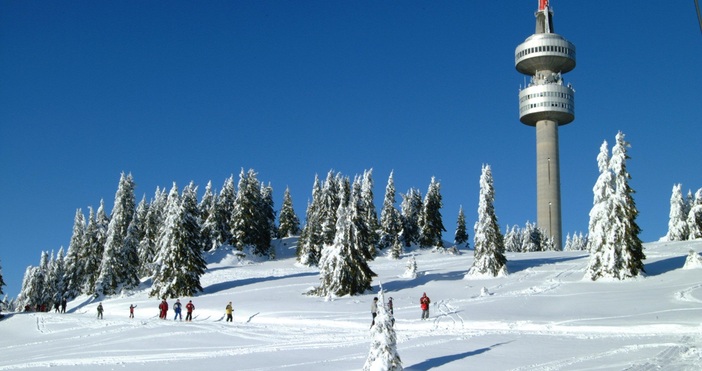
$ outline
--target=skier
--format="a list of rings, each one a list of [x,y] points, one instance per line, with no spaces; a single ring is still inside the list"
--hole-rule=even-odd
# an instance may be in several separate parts
[[[174,320],[178,319],[179,317],[182,322],[181,308],[181,304],[178,298],[177,300],[173,307],[175,314]]]
[[[54,307],[55,313],[60,313],[60,301],[59,303],[58,301],[54,303]]]
[[[102,303],[98,303],[100,304],[97,307],[97,318],[102,319],[103,319],[103,308]]]
[[[420,299],[420,305],[422,312],[422,319],[428,319],[429,317],[429,308],[430,300],[426,293],[423,293],[423,295]]]
[[[61,302],[61,313],[66,313],[67,301],[68,300],[64,297]]]
[[[227,316],[226,321],[227,322],[233,322],[233,317],[232,315],[233,311],[232,302],[230,301],[226,307],[225,310]]]
[[[191,300],[190,299],[187,305],[186,303],[186,310],[187,312],[186,317],[186,321],[192,321],[192,313],[195,308],[195,307]]]
[[[376,297],[375,296],[371,304],[371,306],[372,322],[370,327],[372,328],[375,323],[375,319],[377,315],[377,306],[378,298]]]
[[[160,311],[159,318],[165,320],[167,315],[168,305],[166,299],[163,299],[159,306]]]
[[[136,305],[130,304],[129,311],[130,309],[130,313],[129,318],[134,318],[134,310],[136,307]]]

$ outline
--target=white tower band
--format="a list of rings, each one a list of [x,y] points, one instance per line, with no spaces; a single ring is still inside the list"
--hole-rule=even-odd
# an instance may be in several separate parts
[[[557,248],[561,249],[562,239],[559,163],[558,126],[568,124],[574,120],[574,90],[570,84],[564,85],[562,75],[574,69],[576,64],[575,57],[575,46],[560,35],[554,33],[552,16],[548,0],[539,0],[539,7],[536,13],[536,31],[515,49],[515,67],[520,73],[531,76],[531,82],[519,92],[520,121],[524,124],[536,127],[537,177],[537,226],[545,231],[554,241]]]

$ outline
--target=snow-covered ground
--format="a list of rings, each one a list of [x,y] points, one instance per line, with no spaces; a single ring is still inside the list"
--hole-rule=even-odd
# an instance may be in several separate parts
[[[689,250],[702,251],[702,242],[658,242],[645,244],[647,277],[623,282],[591,282],[582,280],[587,262],[586,252],[508,253],[508,277],[465,281],[464,276],[472,262],[472,250],[454,255],[415,250],[419,275],[414,279],[403,277],[408,259],[377,258],[370,266],[379,275],[372,284],[376,292],[380,283],[394,302],[398,349],[405,370],[699,370],[702,366],[702,265],[683,270]],[[68,314],[42,313],[8,314],[0,323],[0,370],[33,369],[81,370],[112,369],[145,370],[360,370],[369,352],[370,304],[375,293],[329,300],[304,294],[318,283],[317,269],[296,266],[290,241],[278,248],[279,261],[238,261],[234,255],[223,251],[208,257],[209,269],[202,279],[204,292],[193,298],[181,298],[181,302],[192,300],[196,307],[194,322],[173,321],[172,310],[166,321],[157,319],[157,299],[148,297],[148,290],[101,300],[105,308],[104,320],[95,319],[98,302],[85,297],[69,302]],[[419,298],[425,291],[432,300],[430,320],[420,321]],[[233,323],[224,322],[224,306],[232,300],[235,310]],[[128,319],[129,304],[136,304],[136,319]]]

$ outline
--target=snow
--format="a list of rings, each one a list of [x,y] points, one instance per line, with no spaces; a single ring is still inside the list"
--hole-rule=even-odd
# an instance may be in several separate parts
[[[68,304],[68,314],[44,313],[8,313],[0,323],[0,370],[38,369],[77,370],[114,369],[141,370],[192,369],[197,370],[359,370],[365,365],[371,342],[369,304],[382,284],[386,297],[393,296],[397,351],[406,370],[698,370],[702,362],[702,281],[699,269],[683,269],[690,250],[702,252],[702,240],[645,243],[647,276],[629,280],[591,281],[584,278],[588,260],[587,252],[506,253],[508,275],[487,279],[463,279],[473,262],[472,250],[456,255],[411,249],[399,261],[380,256],[369,265],[376,274],[372,289],[360,296],[325,298],[302,295],[319,284],[318,270],[294,264],[294,240],[286,240],[277,246],[278,261],[245,260],[228,250],[208,255],[209,268],[202,278],[203,293],[180,301],[192,300],[196,307],[193,322],[173,321],[172,309],[166,321],[157,319],[158,299],[149,297],[147,283],[127,295],[98,298],[80,297]],[[430,321],[420,321],[419,298],[424,291],[432,300]],[[410,255],[414,254],[417,264],[417,278],[403,278]],[[234,305],[234,323],[224,322],[224,308],[230,300]],[[98,302],[105,307],[104,320],[95,319]],[[134,319],[128,319],[130,303],[137,305]]]

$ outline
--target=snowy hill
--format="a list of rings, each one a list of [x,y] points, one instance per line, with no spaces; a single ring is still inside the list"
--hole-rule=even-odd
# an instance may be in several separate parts
[[[586,252],[507,253],[509,275],[495,279],[465,280],[464,276],[472,262],[472,250],[454,255],[415,250],[419,277],[403,278],[408,254],[398,261],[379,256],[370,266],[379,276],[372,282],[375,291],[380,283],[394,302],[398,348],[405,370],[698,370],[702,362],[702,265],[685,264],[689,250],[702,251],[702,240],[687,242],[658,242],[645,244],[647,277],[621,282],[582,281],[588,259]],[[61,370],[123,369],[132,370],[360,370],[369,352],[370,304],[375,293],[331,300],[302,294],[318,284],[318,270],[295,265],[293,239],[278,245],[277,261],[252,261],[225,250],[208,256],[209,269],[202,279],[203,293],[193,298],[180,298],[183,303],[192,300],[196,307],[193,323],[174,321],[171,310],[166,321],[157,319],[158,300],[149,297],[147,288],[127,295],[101,299],[105,309],[104,320],[95,319],[98,302],[82,296],[68,305],[68,314],[42,313],[9,313],[0,323],[0,370],[51,368]],[[419,298],[425,291],[432,300],[430,321],[420,321]],[[224,307],[232,300],[235,310],[233,323],[224,322]],[[135,319],[128,318],[130,304],[136,304]]]

